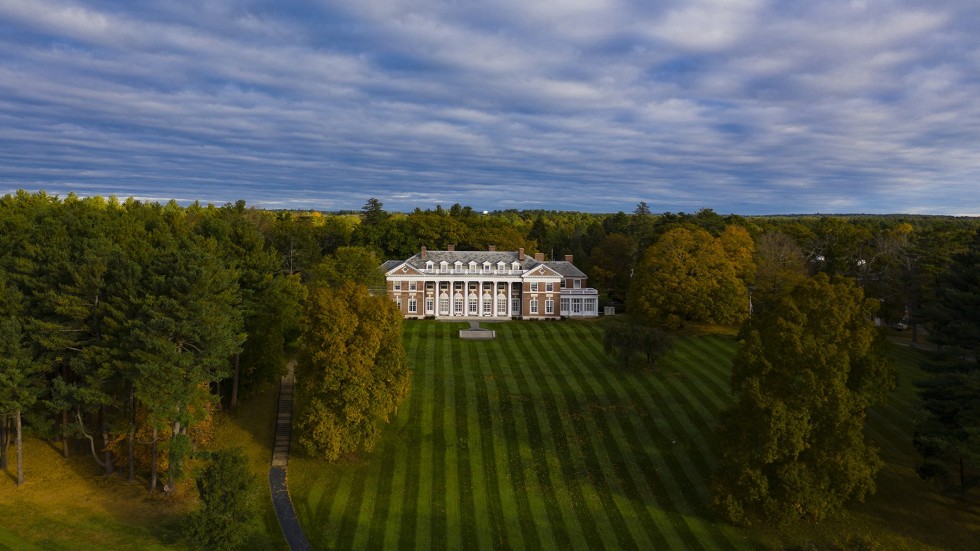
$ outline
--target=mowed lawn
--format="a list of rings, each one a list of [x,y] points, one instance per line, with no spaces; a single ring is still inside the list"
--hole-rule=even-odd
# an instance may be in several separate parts
[[[486,326],[498,331],[495,342],[460,341],[457,330],[465,325],[436,322],[406,322],[405,343],[414,373],[412,393],[374,452],[350,465],[332,466],[295,457],[290,463],[290,489],[302,524],[317,547],[336,549],[402,548],[407,549],[513,548],[518,549],[731,549],[756,548],[740,537],[742,533],[715,522],[708,508],[710,498],[708,480],[714,454],[711,435],[715,414],[728,400],[728,372],[735,343],[730,337],[712,336],[682,339],[662,370],[626,372],[615,368],[601,350],[601,330],[592,322],[511,322]]]
[[[497,331],[496,341],[460,341],[458,331],[464,324],[412,320],[405,324],[405,344],[414,373],[412,392],[374,451],[346,463],[332,465],[294,453],[289,465],[289,483],[297,515],[317,549],[763,549],[782,549],[812,542],[825,546],[856,535],[869,538],[885,549],[971,549],[980,534],[980,510],[976,503],[940,493],[913,474],[917,458],[909,440],[916,397],[910,381],[917,375],[918,352],[896,348],[894,355],[901,367],[900,387],[887,405],[872,413],[869,434],[880,441],[886,465],[880,478],[878,495],[838,518],[818,524],[801,523],[781,528],[761,526],[745,531],[717,521],[710,510],[710,479],[715,453],[713,430],[718,410],[730,401],[728,384],[735,339],[720,335],[678,337],[674,350],[656,370],[647,369],[638,356],[636,370],[623,372],[601,352],[601,326],[592,322],[513,322],[484,325]]]

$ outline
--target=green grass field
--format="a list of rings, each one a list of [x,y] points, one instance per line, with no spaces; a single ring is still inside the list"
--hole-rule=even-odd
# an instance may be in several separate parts
[[[727,373],[736,344],[730,335],[683,336],[658,370],[618,371],[601,352],[599,326],[589,322],[511,322],[494,325],[499,339],[489,342],[459,341],[457,323],[407,322],[405,340],[414,374],[412,392],[374,451],[349,463],[334,465],[294,456],[289,463],[290,488],[300,519],[317,549],[459,549],[463,548],[592,549],[785,549],[811,542],[820,545],[865,535],[882,549],[975,549],[980,538],[980,505],[976,491],[967,498],[942,493],[914,475],[917,458],[910,438],[917,401],[912,384],[921,355],[908,348],[894,347],[892,354],[900,368],[899,387],[887,405],[872,410],[868,433],[879,442],[885,463],[876,496],[828,522],[741,530],[717,522],[710,510],[708,481],[714,457],[712,430],[717,410],[729,401]],[[179,519],[193,503],[148,497],[142,485],[128,485],[120,475],[105,480],[85,454],[65,460],[48,444],[29,437],[25,447],[28,483],[17,489],[8,475],[0,478],[0,549],[178,549]],[[276,388],[272,384],[242,405],[234,416],[221,415],[218,426],[222,446],[242,446],[251,458],[263,511],[248,549],[286,549],[269,502],[267,474],[275,410]]]
[[[289,464],[290,489],[303,527],[318,549],[450,549],[471,548],[566,549],[759,549],[830,543],[860,535],[891,549],[971,549],[980,531],[976,505],[945,497],[913,475],[914,453],[909,442],[910,412],[915,400],[907,375],[893,402],[873,414],[871,435],[884,439],[883,454],[888,461],[879,496],[837,519],[820,524],[740,530],[718,522],[711,513],[709,479],[715,453],[712,432],[717,411],[729,402],[728,378],[735,340],[718,335],[684,337],[657,370],[618,371],[601,351],[601,328],[590,322],[515,322],[493,325],[499,337],[490,343],[458,340],[459,323],[407,322],[404,339],[414,373],[412,392],[374,451],[346,464],[334,465],[294,456]],[[905,371],[917,362],[915,351],[896,351]]]

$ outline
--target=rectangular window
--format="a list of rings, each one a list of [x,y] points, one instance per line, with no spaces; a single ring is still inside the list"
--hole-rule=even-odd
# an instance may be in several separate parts
[[[538,283],[536,282],[531,282],[530,285],[530,291],[533,292],[538,292]]]
[[[569,314],[570,302],[568,298],[562,298],[560,302],[560,310],[563,315]]]
[[[401,289],[401,281],[394,281],[393,284],[393,290],[398,291],[402,290]]]
[[[574,288],[576,289],[580,289],[581,287],[581,280],[579,279],[575,279],[574,282]]]
[[[487,316],[491,315],[492,313],[492,302],[488,300],[484,300],[486,301],[483,304],[483,314]]]
[[[505,298],[498,298],[497,311],[498,315],[506,315],[506,310],[507,302]]]
[[[454,313],[457,315],[462,315],[463,313],[463,299],[461,298],[456,298],[454,301]]]
[[[554,290],[554,283],[549,283],[551,282],[547,283],[546,284],[546,292],[553,292]]]
[[[475,300],[471,300],[469,303],[469,314],[470,314],[474,315],[478,313],[478,302]]]
[[[511,310],[512,315],[519,315],[521,311],[521,298],[512,298],[512,312]]]
[[[417,300],[414,298],[410,298],[408,302],[408,312],[411,313],[417,313]]]
[[[529,307],[531,315],[532,314],[538,314],[538,299],[534,298],[533,297],[530,301]]]
[[[427,299],[426,297],[425,305],[426,313],[429,314],[433,313],[434,307],[434,299],[430,297],[428,297]]]
[[[445,315],[449,315],[449,298],[440,298],[440,304],[439,309],[441,314]]]
[[[551,299],[547,299],[545,302],[545,313],[551,315],[549,314],[554,314],[554,301]]]
[[[572,298],[572,313],[582,313],[582,299],[578,298]]]
[[[415,281],[410,281],[408,287],[410,292],[411,291],[417,291],[417,282]]]
[[[396,297],[395,300],[396,305],[401,312],[402,308],[402,300],[400,296],[398,297]]]

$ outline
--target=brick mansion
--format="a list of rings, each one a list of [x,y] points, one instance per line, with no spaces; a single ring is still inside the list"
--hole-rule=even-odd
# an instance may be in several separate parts
[[[558,319],[562,317],[594,317],[598,315],[598,291],[586,286],[587,276],[575,266],[571,254],[559,261],[545,261],[543,253],[527,256],[523,248],[516,251],[498,251],[492,246],[486,251],[456,251],[452,245],[441,251],[429,251],[424,247],[416,254],[406,260],[393,260],[384,263],[381,268],[385,275],[387,295],[397,304],[405,318],[439,318]]]

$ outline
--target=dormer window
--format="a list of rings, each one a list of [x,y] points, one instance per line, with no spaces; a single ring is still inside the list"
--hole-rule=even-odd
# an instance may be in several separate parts
[[[445,274],[448,270],[448,262],[444,261],[440,261],[440,271]]]
[[[426,268],[428,271],[432,271],[434,267],[434,262],[430,260],[426,262]]]
[[[457,271],[461,271],[462,269],[462,262],[460,261],[456,261],[454,264],[454,269]]]
[[[502,272],[506,269],[506,265],[505,262],[501,261],[497,263],[497,268],[498,272]]]
[[[488,273],[491,269],[491,265],[488,261],[483,263],[483,270]]]
[[[477,267],[477,265],[475,261],[470,261],[469,264],[469,270],[475,272]]]
[[[514,261],[511,266],[512,266],[512,270],[516,271],[520,269],[520,263],[516,261]]]

